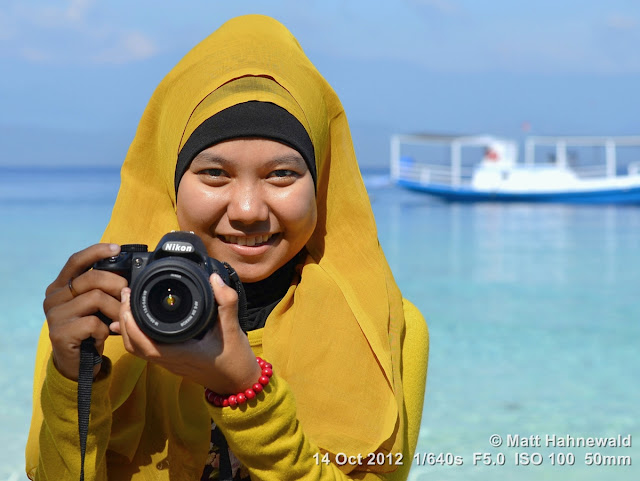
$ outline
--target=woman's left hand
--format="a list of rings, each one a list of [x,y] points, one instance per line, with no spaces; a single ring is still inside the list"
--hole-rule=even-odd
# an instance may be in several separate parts
[[[261,370],[252,351],[247,337],[240,328],[238,317],[238,296],[235,290],[225,284],[217,274],[212,274],[210,281],[218,307],[218,318],[213,328],[200,340],[193,339],[181,343],[171,344],[156,343],[142,332],[133,318],[130,306],[130,288],[123,289],[121,296],[122,301],[119,320],[110,325],[111,330],[122,335],[124,345],[127,351],[143,359],[158,364],[177,375],[184,377],[221,394],[232,394],[245,391],[257,381],[261,374]]]

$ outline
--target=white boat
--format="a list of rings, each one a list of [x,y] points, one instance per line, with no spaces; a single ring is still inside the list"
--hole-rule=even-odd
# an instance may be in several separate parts
[[[453,201],[495,201],[640,204],[640,136],[610,137],[529,137],[525,139],[525,162],[518,162],[518,143],[512,140],[488,135],[466,136],[421,135],[393,135],[391,142],[391,179],[399,185]]]

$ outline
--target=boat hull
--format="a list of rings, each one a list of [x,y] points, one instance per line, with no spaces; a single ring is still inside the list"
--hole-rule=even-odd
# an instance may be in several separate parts
[[[464,202],[524,202],[547,203],[600,204],[640,204],[640,186],[608,189],[567,191],[519,192],[494,191],[473,189],[469,187],[456,187],[447,185],[431,184],[423,184],[402,179],[398,179],[397,184],[403,187],[432,195],[447,201]]]

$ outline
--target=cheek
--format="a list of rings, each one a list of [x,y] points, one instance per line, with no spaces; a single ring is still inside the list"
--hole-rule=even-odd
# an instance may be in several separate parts
[[[294,242],[302,247],[308,241],[316,227],[317,219],[317,210],[314,194],[305,193],[305,195],[295,197],[283,204],[282,212],[288,223],[289,230],[292,235],[291,241]]]
[[[220,208],[220,201],[208,191],[192,181],[190,178],[184,178],[179,187],[177,198],[177,217],[179,225],[182,230],[189,230],[198,231],[209,228],[207,224],[211,223],[217,212]]]

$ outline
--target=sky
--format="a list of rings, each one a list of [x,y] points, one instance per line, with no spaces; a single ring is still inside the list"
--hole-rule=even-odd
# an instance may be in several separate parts
[[[230,18],[251,12],[274,16],[292,31],[313,63],[334,87],[345,107],[361,164],[382,165],[388,164],[390,134],[417,132],[474,134],[485,133],[520,138],[525,134],[552,135],[640,135],[638,116],[640,109],[640,3],[635,0],[577,0],[522,2],[499,0],[309,0],[257,0],[251,1],[187,0],[180,2],[106,0],[3,0],[0,6],[0,154],[0,165],[119,165],[122,161],[144,108],[157,84],[188,50]]]

